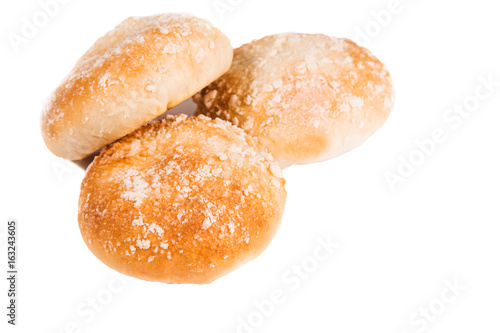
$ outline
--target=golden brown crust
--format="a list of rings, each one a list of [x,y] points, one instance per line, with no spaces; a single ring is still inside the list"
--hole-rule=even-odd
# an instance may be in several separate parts
[[[166,14],[147,17],[132,17],[124,21],[114,29],[98,40],[77,63],[71,72],[53,94],[42,114],[42,134],[49,149],[58,156],[72,160],[81,159],[148,122],[189,97],[224,73],[230,66],[233,51],[229,39],[205,20],[178,14]]]
[[[318,34],[314,35],[289,33],[270,36],[244,45],[234,51],[233,65],[228,72],[193,97],[198,106],[196,114],[203,114],[213,118],[219,117],[230,121],[257,138],[273,155],[282,166],[320,161],[337,156],[360,145],[385,122],[393,106],[393,90],[390,75],[381,62],[367,50],[346,39],[340,39]]]
[[[105,264],[125,274],[146,280],[173,283],[209,283],[255,257],[265,249],[279,227],[286,196],[280,167],[258,142],[238,128],[222,120],[212,120],[204,116],[188,117],[180,115],[148,124],[104,149],[89,167],[82,185],[79,203],[79,223],[83,239],[93,253]]]

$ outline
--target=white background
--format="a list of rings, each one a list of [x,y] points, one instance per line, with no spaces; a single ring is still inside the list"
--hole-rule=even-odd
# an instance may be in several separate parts
[[[500,332],[500,292],[499,129],[500,86],[478,105],[466,120],[446,121],[443,117],[454,104],[472,103],[481,77],[500,81],[499,9],[492,0],[458,1],[400,0],[399,11],[381,26],[371,13],[389,9],[389,0],[288,1],[252,0],[191,1],[143,0],[139,1],[67,0],[37,33],[16,49],[7,37],[20,33],[26,19],[30,21],[42,10],[39,2],[31,0],[13,1],[0,0],[0,92],[1,136],[0,209],[1,231],[4,237],[7,219],[16,218],[19,224],[19,290],[18,327],[6,325],[6,278],[0,278],[1,331],[18,332],[222,332],[251,332]],[[286,171],[288,198],[282,226],[269,248],[257,259],[210,285],[168,285],[127,278],[120,284],[113,273],[89,252],[80,237],[77,221],[77,202],[83,170],[55,157],[44,147],[39,128],[40,110],[49,95],[88,47],[99,37],[129,16],[148,15],[161,12],[186,12],[208,19],[230,37],[234,47],[265,35],[289,31],[327,34],[362,41],[356,31],[369,29],[369,48],[389,67],[395,83],[397,97],[395,109],[387,123],[361,147],[334,160],[318,164],[290,167]],[[447,140],[441,143],[392,191],[384,175],[388,172],[396,173],[401,160],[420,157],[415,141],[429,139],[436,128],[445,131]],[[337,240],[341,246],[315,268],[314,249],[319,245],[317,238]],[[284,301],[260,311],[254,302],[267,304],[274,289],[284,292]],[[299,279],[290,270],[305,263],[310,274]],[[447,281],[467,287],[455,295],[447,288]],[[3,236],[0,259],[5,276],[6,253]],[[228,6],[222,15],[214,8],[219,2]],[[93,311],[88,302],[97,296],[98,307]],[[426,320],[418,313],[432,307]]]

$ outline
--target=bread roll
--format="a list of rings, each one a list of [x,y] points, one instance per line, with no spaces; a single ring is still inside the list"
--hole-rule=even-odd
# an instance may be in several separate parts
[[[340,39],[318,34],[304,34],[288,33],[270,36],[246,44],[235,50],[232,68],[221,77],[192,98],[199,105],[196,113],[228,120],[257,138],[273,155],[283,168],[291,164],[301,164],[322,161],[342,154],[360,145],[386,121],[393,106],[393,89],[390,76],[384,65],[367,50],[346,39]]]
[[[190,117],[179,115],[151,123],[105,148],[89,167],[81,186],[78,221],[84,241],[97,258],[110,267],[120,272],[140,279],[170,283],[209,283],[259,255],[268,245],[279,227],[286,198],[285,183],[279,166],[258,142],[238,128],[222,120],[212,120],[204,116]]]
[[[165,14],[146,17],[131,17],[101,38],[82,56],[73,69],[53,94],[42,114],[42,134],[47,146],[55,155],[71,160],[79,160],[91,154],[104,146],[129,133],[191,96],[224,73],[231,64],[233,51],[228,38],[206,21],[198,18],[176,14]]]

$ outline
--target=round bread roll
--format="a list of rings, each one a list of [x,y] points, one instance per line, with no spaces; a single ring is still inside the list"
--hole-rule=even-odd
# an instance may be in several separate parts
[[[42,113],[42,134],[47,146],[55,155],[71,160],[81,159],[93,153],[104,146],[129,133],[191,96],[221,75],[230,67],[233,51],[228,38],[206,21],[198,18],[177,14],[166,14],[147,17],[134,17],[127,19],[96,42],[79,60],[71,72],[56,90]]]
[[[386,121],[393,106],[393,89],[390,76],[384,65],[367,50],[346,39],[339,39],[319,34],[302,34],[288,33],[271,36],[246,44],[235,50],[232,68],[221,77],[192,98],[198,106],[196,113],[228,120],[257,138],[273,155],[283,168],[292,164],[301,164],[321,161],[338,156],[360,145]]]
[[[120,272],[140,279],[170,283],[209,283],[259,255],[268,245],[279,227],[286,199],[285,182],[278,164],[255,139],[228,122],[200,116],[190,117],[179,115],[148,124],[105,148],[89,167],[81,187],[78,220],[83,239],[95,256],[108,266]]]

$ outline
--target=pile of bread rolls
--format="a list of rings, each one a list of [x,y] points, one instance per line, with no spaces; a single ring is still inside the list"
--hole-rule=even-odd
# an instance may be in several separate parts
[[[102,37],[80,58],[71,72],[54,92],[42,113],[42,134],[47,146],[55,155],[70,160],[80,160],[101,150],[88,167],[81,188],[78,220],[82,236],[89,249],[105,264],[122,273],[145,280],[173,283],[210,283],[259,255],[269,244],[280,225],[286,199],[285,182],[281,169],[290,165],[316,162],[335,157],[360,145],[385,122],[393,106],[393,89],[390,76],[384,65],[367,50],[348,40],[317,34],[285,33],[262,38],[233,50],[227,37],[205,20],[181,14],[164,14],[154,16],[129,18]],[[153,120],[191,96],[197,105],[195,116],[166,116],[160,120]]]

